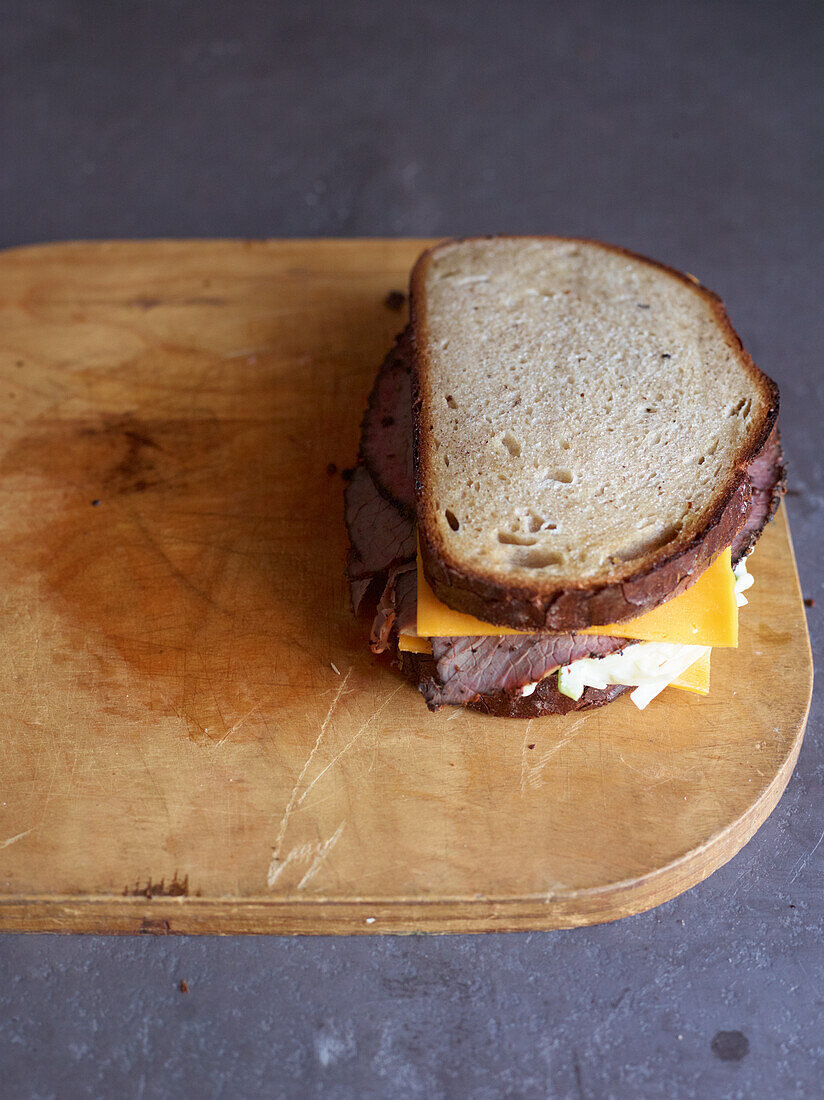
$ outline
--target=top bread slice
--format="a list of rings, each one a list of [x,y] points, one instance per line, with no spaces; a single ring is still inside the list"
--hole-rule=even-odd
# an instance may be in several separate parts
[[[680,593],[693,583],[745,524],[751,495],[746,467],[763,449],[778,416],[778,388],[750,361],[719,299],[691,277],[618,248],[592,241],[543,237],[492,237],[444,242],[423,253],[412,271],[413,405],[417,514],[424,571],[435,593],[447,605],[503,627],[561,632],[630,619]]]

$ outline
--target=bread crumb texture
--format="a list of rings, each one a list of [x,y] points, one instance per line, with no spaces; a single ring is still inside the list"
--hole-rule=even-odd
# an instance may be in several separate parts
[[[433,251],[421,289],[426,308],[419,339],[422,402],[420,447],[425,456],[425,501],[430,530],[452,558],[507,583],[598,581],[677,543],[683,544],[704,525],[743,452],[764,423],[770,394],[720,318],[714,297],[663,268],[593,243],[548,239],[496,239],[451,243]]]

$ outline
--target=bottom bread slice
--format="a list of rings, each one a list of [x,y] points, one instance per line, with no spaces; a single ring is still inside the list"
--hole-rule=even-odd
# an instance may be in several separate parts
[[[558,688],[557,671],[539,681],[531,695],[522,695],[521,689],[515,688],[508,691],[497,691],[483,694],[472,700],[462,704],[466,708],[493,716],[527,719],[551,715],[559,715],[592,709],[608,704],[632,688],[620,685],[612,685],[602,690],[586,687],[579,700],[575,700],[561,693]],[[437,676],[436,664],[432,656],[425,654],[397,652],[397,661],[402,673],[419,688],[430,678]]]

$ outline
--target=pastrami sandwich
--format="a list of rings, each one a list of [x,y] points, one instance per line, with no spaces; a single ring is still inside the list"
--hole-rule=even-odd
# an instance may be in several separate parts
[[[707,693],[711,647],[737,645],[738,609],[751,582],[744,560],[777,507],[786,480],[778,433],[778,390],[746,354],[718,298],[691,277],[620,249],[590,241],[541,237],[495,237],[443,242],[422,254],[411,273],[410,322],[379,371],[363,421],[360,460],[345,494],[352,607],[372,613],[371,645],[416,682],[430,708],[459,704],[498,715],[532,717],[604,705],[627,691],[641,708],[669,685]]]

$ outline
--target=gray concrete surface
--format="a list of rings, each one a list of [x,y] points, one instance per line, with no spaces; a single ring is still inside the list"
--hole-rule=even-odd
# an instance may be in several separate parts
[[[818,2],[562,3],[318,3],[4,0],[0,5],[0,245],[51,239],[116,236],[442,234],[499,231],[562,232],[607,238],[694,272],[723,295],[746,345],[781,386],[783,427],[795,494],[788,503],[806,596],[819,600],[808,616],[817,653],[824,641],[821,540],[824,535],[822,355],[822,81],[824,10]],[[656,911],[609,926],[566,933],[476,937],[368,939],[136,939],[0,937],[0,1093],[5,1097],[143,1096],[252,1097],[819,1097],[824,1091],[824,810],[821,694],[817,694],[797,772],[775,814],[742,853],[704,884]]]

